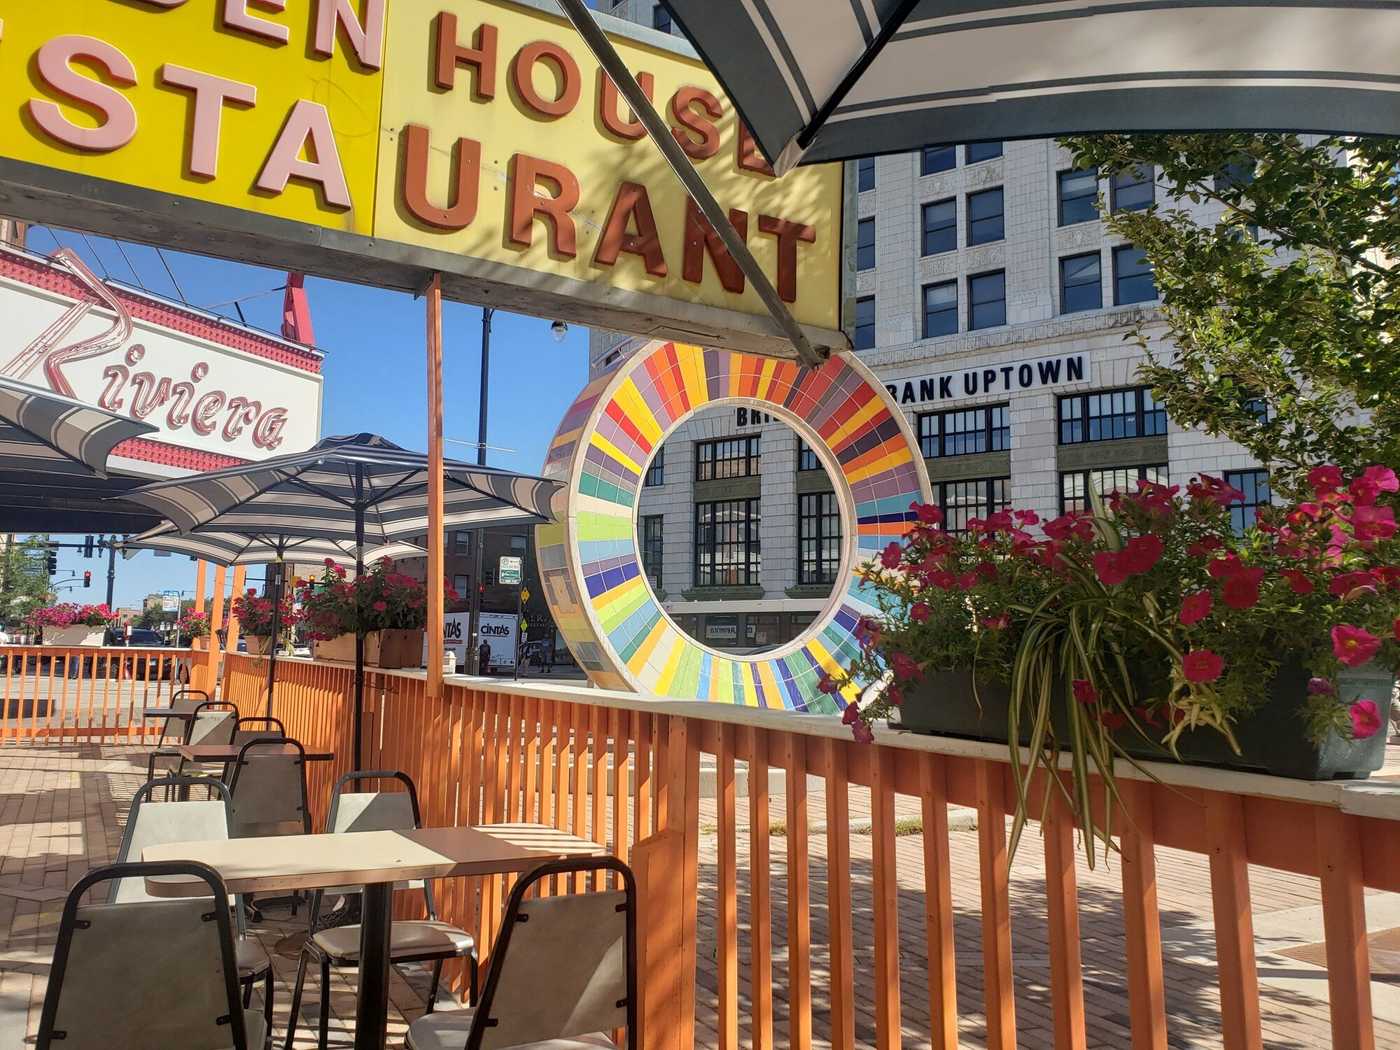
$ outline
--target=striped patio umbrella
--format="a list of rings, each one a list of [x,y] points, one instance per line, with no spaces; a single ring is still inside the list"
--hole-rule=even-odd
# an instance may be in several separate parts
[[[266,564],[286,560],[301,562],[322,562],[328,558],[340,565],[356,565],[357,553],[352,544],[337,541],[288,537],[257,538],[229,533],[181,533],[170,521],[124,540],[120,545],[125,557],[132,557],[141,550],[169,551],[226,566]],[[372,564],[386,557],[392,559],[424,556],[426,552],[421,546],[399,542],[366,549],[363,555],[364,564]]]
[[[106,478],[107,459],[114,447],[126,440],[155,432],[157,427],[12,379],[0,377],[0,470]]]
[[[127,493],[127,498],[161,513],[182,533],[246,535],[263,544],[285,549],[290,538],[350,544],[355,551],[357,572],[362,571],[368,549],[424,535],[428,531],[427,488],[430,475],[427,455],[408,451],[379,436],[363,433],[326,438],[307,451],[142,486]],[[443,527],[462,528],[545,522],[551,518],[554,496],[563,489],[559,482],[450,460],[444,464]],[[363,633],[357,634],[354,717],[356,768],[361,751],[363,699]],[[274,610],[280,610],[283,578],[279,562],[274,564]],[[269,661],[267,711],[271,713],[275,666]]]
[[[717,77],[780,173],[799,163],[848,159],[962,142],[1115,131],[1277,130],[1396,135],[1400,126],[1400,5],[1369,0],[1254,0],[1226,3],[1213,0],[788,0],[664,0]]]

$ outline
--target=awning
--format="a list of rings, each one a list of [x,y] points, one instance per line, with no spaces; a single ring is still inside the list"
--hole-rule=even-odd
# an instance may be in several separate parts
[[[928,145],[1112,131],[1275,130],[1400,135],[1400,5],[1386,0],[1247,0],[1067,0],[1063,2],[946,0],[665,0],[737,106],[763,151],[778,167],[912,150]]]

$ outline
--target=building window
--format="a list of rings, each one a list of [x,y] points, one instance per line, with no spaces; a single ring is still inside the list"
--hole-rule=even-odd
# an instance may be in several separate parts
[[[974,518],[984,519],[992,513],[1004,509],[1010,505],[1010,478],[998,478],[945,482],[938,486],[939,504],[944,516],[944,528],[950,533],[961,533],[966,531],[968,521]]]
[[[821,462],[813,450],[804,440],[798,437],[798,449],[797,468],[799,472],[823,469]]]
[[[454,534],[454,544],[456,552],[461,553],[466,553],[470,551],[471,539],[471,531],[456,531]]]
[[[926,256],[957,250],[956,203],[954,199],[943,200],[922,205],[922,255]]]
[[[642,569],[655,588],[661,589],[663,557],[663,515],[645,515],[640,519]]]
[[[924,339],[958,333],[958,314],[957,289],[955,280],[923,286],[923,324],[922,335]]]
[[[652,22],[653,28],[663,32],[672,33],[672,19],[669,10],[661,3],[657,3],[652,12]]]
[[[995,451],[1007,451],[1010,447],[1009,407],[1005,404],[919,415],[918,428],[922,455],[926,458],[939,458]]]
[[[760,524],[759,499],[746,499],[696,504],[695,586],[730,586],[755,584],[759,582],[760,564],[759,528]]]
[[[858,193],[875,189],[875,160],[872,156],[857,160],[857,175]]]
[[[528,544],[528,537],[522,534],[510,535],[510,549],[516,553],[526,551]]]
[[[655,455],[648,466],[644,478],[644,487],[658,487],[664,483],[664,466],[665,450],[663,446],[656,450]]]
[[[1255,164],[1254,159],[1246,156],[1228,164],[1213,178],[1213,187],[1217,193],[1224,193],[1248,186],[1254,181]]]
[[[871,218],[859,220],[857,231],[857,245],[856,262],[858,271],[874,269],[875,265],[875,220]]]
[[[967,244],[972,245],[988,243],[1004,239],[1004,196],[1002,188],[998,187],[969,195],[967,199]]]
[[[1264,469],[1253,469],[1241,471],[1227,471],[1224,475],[1225,482],[1244,494],[1244,503],[1235,503],[1230,506],[1230,514],[1234,530],[1239,533],[1256,524],[1259,508],[1269,505],[1271,501],[1271,491],[1268,471]]]
[[[831,492],[799,494],[798,504],[798,583],[828,585],[835,582],[839,570],[841,555],[841,523],[835,495]]]
[[[1153,395],[1150,388],[1138,387],[1063,396],[1059,398],[1059,441],[1061,445],[1161,435],[1167,434],[1167,419],[1165,407]]]
[[[1151,266],[1142,250],[1131,246],[1122,246],[1113,249],[1114,273],[1114,301],[1116,305],[1123,305],[1158,299]]]
[[[875,296],[867,296],[856,299],[856,314],[853,346],[855,350],[863,350],[872,349],[876,346],[875,327]]]
[[[995,142],[969,143],[965,145],[965,163],[969,165],[1003,156],[1003,144],[1000,140]]]
[[[696,444],[696,481],[703,481],[752,476],[759,474],[760,452],[759,437],[755,435],[700,442]]]
[[[1158,465],[1100,469],[1061,473],[1061,514],[1091,510],[1090,490],[1105,498],[1115,492],[1136,491],[1138,481],[1143,479],[1166,485],[1168,477],[1167,465]]]
[[[952,146],[926,147],[922,150],[921,158],[920,175],[924,176],[956,168],[956,147]]]
[[[976,330],[1006,324],[1005,272],[1000,270],[968,277],[969,299],[969,329]]]
[[[1098,176],[1097,167],[1086,170],[1071,170],[1058,173],[1058,225],[1065,226],[1098,219],[1097,196],[1097,186]]]
[[[453,576],[452,590],[458,595],[459,599],[467,597],[470,591],[470,576],[463,574],[457,574]]]
[[[1151,165],[1114,173],[1110,181],[1110,202],[1112,212],[1125,211],[1146,210],[1155,203],[1155,170]]]
[[[1061,312],[1065,314],[1087,310],[1101,309],[1102,304],[1101,259],[1099,251],[1060,258]]]

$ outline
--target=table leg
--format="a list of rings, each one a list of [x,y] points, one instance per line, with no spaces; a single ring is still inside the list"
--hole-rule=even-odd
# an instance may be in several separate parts
[[[393,894],[393,882],[364,885],[362,895],[361,936],[358,998],[356,1015],[355,1050],[384,1050],[386,1039],[390,954],[391,915]]]

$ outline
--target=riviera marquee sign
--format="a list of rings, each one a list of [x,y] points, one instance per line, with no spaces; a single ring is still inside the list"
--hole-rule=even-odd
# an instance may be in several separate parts
[[[552,317],[772,352],[784,347],[756,295],[569,24],[539,0],[147,0],[0,1],[0,213],[416,292],[432,271],[443,272],[446,295]],[[774,179],[710,72],[674,38],[604,17],[615,44],[797,318],[817,343],[839,346],[841,169],[830,165]]]

